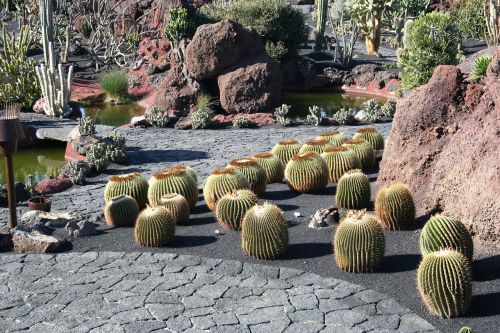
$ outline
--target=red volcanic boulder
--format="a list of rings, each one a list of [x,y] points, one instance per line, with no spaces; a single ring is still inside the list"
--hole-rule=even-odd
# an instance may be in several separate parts
[[[35,185],[35,189],[38,193],[45,194],[50,194],[62,192],[72,187],[73,183],[69,178],[62,176],[56,178],[46,179],[41,181]]]
[[[273,118],[272,114],[268,113],[256,113],[252,114],[239,115],[235,114],[225,115],[220,114],[215,116],[212,120],[216,123],[227,126],[231,126],[233,122],[236,118],[241,117],[245,118],[249,120],[253,123],[258,126],[262,126],[271,125],[275,123],[275,119]]]
[[[148,72],[154,73],[163,71],[168,69],[170,62],[169,58],[170,44],[168,40],[164,39],[155,39],[147,37],[140,42],[138,52],[140,56],[144,61],[152,69]]]

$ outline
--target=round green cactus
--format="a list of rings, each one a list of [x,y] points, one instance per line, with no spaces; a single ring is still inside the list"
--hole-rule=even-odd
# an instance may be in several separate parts
[[[177,168],[155,173],[149,180],[148,198],[151,205],[154,206],[158,206],[163,195],[171,193],[176,193],[185,197],[188,202],[190,209],[193,209],[198,200],[198,189],[195,180],[184,170]]]
[[[342,146],[337,146],[333,147],[326,148],[324,153],[320,156],[326,161],[329,171],[329,182],[333,183],[337,183],[340,178],[343,174],[349,170],[354,169],[361,169],[361,163],[359,159],[355,153],[347,148]]]
[[[411,194],[407,186],[403,184],[396,183],[388,186],[382,187],[377,194],[375,202],[375,211],[378,218],[384,228],[390,230],[403,230],[408,229],[413,225],[415,218],[415,205]]]
[[[220,225],[227,229],[236,230],[240,230],[243,217],[248,210],[257,203],[257,197],[254,192],[247,190],[237,190],[225,195],[217,203],[215,216]]]
[[[203,191],[204,199],[209,209],[213,211],[215,210],[217,202],[225,195],[235,190],[244,189],[250,189],[250,184],[240,171],[233,167],[225,167],[225,168],[214,170],[204,183]]]
[[[164,207],[159,206],[157,207],[148,207],[141,212],[137,218],[134,232],[136,241],[140,246],[155,247],[167,246],[175,237],[175,222],[171,213]]]
[[[296,140],[286,140],[278,142],[272,149],[272,153],[280,160],[285,167],[288,162],[294,155],[298,154],[302,146],[300,142]]]
[[[135,199],[130,196],[125,195],[121,195],[116,197],[111,198],[106,204],[104,212],[105,220],[108,226],[113,227],[129,227],[134,226],[137,217],[139,213],[139,207]]]
[[[385,240],[383,230],[373,215],[367,213],[363,210],[359,211],[349,211],[339,224],[333,238],[333,250],[337,266],[343,270],[354,273],[371,272],[375,271],[381,264],[383,260],[385,251]]]
[[[273,204],[267,203],[260,205],[256,205],[249,209],[245,215],[242,222],[242,228],[241,239],[242,249],[245,255],[251,256],[257,259],[275,259],[286,252],[288,245],[288,227],[282,210]]]
[[[267,184],[274,183],[278,183],[283,181],[284,175],[284,166],[279,158],[275,157],[270,151],[265,153],[261,153],[254,156],[255,160],[263,167],[266,173]]]
[[[474,333],[474,330],[470,327],[462,327],[459,331],[458,333]]]
[[[448,318],[457,317],[465,314],[468,309],[472,295],[471,268],[470,263],[462,253],[449,249],[445,249],[427,254],[423,259],[419,266],[417,274],[417,283],[420,294],[424,302],[431,314],[444,318]]]
[[[298,154],[293,156],[286,166],[285,171],[285,177],[290,188],[295,191],[302,193],[314,192],[322,190],[327,186],[329,174],[326,162],[315,152],[305,152],[307,153]]]
[[[326,148],[334,146],[325,138],[318,138],[312,140],[306,141],[299,151],[299,153],[305,153],[311,151],[313,151],[319,154],[323,153]]]
[[[473,243],[472,238],[466,227],[457,219],[448,215],[446,212],[432,216],[423,228],[420,237],[420,248],[422,255],[426,255],[432,252],[444,249],[453,249],[463,254],[468,260],[472,262],[473,254]]]
[[[347,147],[347,148],[352,150],[358,157],[361,163],[363,169],[370,169],[376,166],[375,153],[371,145],[364,140],[360,138],[357,139],[352,139],[344,142],[343,146]]]
[[[189,205],[185,197],[177,193],[169,193],[162,196],[160,200],[158,205],[166,208],[170,212],[173,217],[176,224],[182,224],[187,222],[189,218],[190,212]]]
[[[327,132],[319,135],[317,138],[320,139],[327,139],[333,147],[334,146],[341,146],[346,140],[347,142],[347,137],[341,132],[335,130],[333,131]]]
[[[229,165],[235,168],[246,178],[250,185],[250,189],[256,194],[260,196],[264,194],[266,190],[267,181],[267,177],[265,169],[253,158],[242,158],[229,161]]]
[[[148,182],[138,173],[127,173],[129,174],[117,175],[111,176],[109,181],[106,186],[104,192],[104,197],[106,204],[111,198],[123,195],[128,195],[135,199],[140,209],[142,209],[146,206],[147,202]]]
[[[338,181],[336,193],[336,201],[339,208],[358,209],[368,208],[370,204],[371,191],[369,179],[360,169],[354,169],[346,172]]]
[[[196,184],[199,181],[195,172],[191,167],[184,165],[175,165],[170,168],[171,170],[174,169],[179,169],[185,171],[187,175],[191,176],[194,180]]]
[[[384,144],[385,144],[383,136],[373,127],[368,127],[360,129],[359,129],[355,134],[353,138],[356,139],[360,138],[364,140],[371,145],[371,147],[375,150],[380,150],[384,149]]]

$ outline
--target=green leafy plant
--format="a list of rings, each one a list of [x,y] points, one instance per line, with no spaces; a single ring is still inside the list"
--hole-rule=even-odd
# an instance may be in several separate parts
[[[325,113],[319,106],[313,105],[315,106],[309,107],[309,113],[306,118],[306,122],[311,125],[316,126],[320,126],[323,122],[325,117]]]
[[[312,151],[304,153],[300,153],[292,156],[290,160],[286,165],[285,170],[285,176],[288,186],[293,190],[300,193],[306,193],[317,192],[324,189],[327,185],[329,176],[328,167],[325,161],[315,152]]]
[[[254,123],[250,120],[248,118],[241,116],[237,116],[233,121],[233,127],[242,128],[248,128],[254,126]]]
[[[64,174],[68,176],[73,183],[77,185],[84,185],[86,182],[86,177],[91,170],[91,166],[85,161],[70,161],[67,165],[64,170]]]
[[[140,33],[136,32],[132,32],[126,35],[126,43],[128,51],[135,52],[139,49],[139,47],[142,37]]]
[[[281,106],[276,108],[274,114],[276,121],[276,123],[284,127],[287,127],[293,124],[292,120],[288,117],[289,111],[290,113],[291,106],[284,104]]]
[[[382,118],[381,106],[380,105],[375,99],[371,99],[363,103],[363,109],[366,115],[366,119],[371,122],[377,122],[381,120]]]
[[[202,93],[197,96],[196,103],[196,110],[191,114],[192,126],[193,129],[204,129],[208,127],[211,123],[211,119],[213,114],[213,107],[217,104],[214,100],[210,95]]]
[[[266,173],[263,167],[253,158],[243,158],[229,161],[229,166],[233,167],[239,171],[247,180],[250,185],[250,189],[257,195],[260,196],[264,194],[266,190],[267,178]]]
[[[87,136],[96,134],[95,124],[95,120],[94,119],[90,117],[84,116],[78,120],[78,129],[80,136]]]
[[[117,163],[122,163],[126,161],[128,156],[125,137],[121,135],[118,132],[114,131],[103,141],[107,145],[106,154],[107,158],[112,162]]]
[[[89,37],[90,39],[93,29],[89,21],[88,20],[84,20],[81,26],[81,30],[84,37],[88,39]]]
[[[470,0],[466,1],[461,1],[454,4],[451,9],[451,15],[456,23],[461,34],[464,38],[473,39],[481,39],[485,38],[486,31],[485,8],[488,0]]]
[[[158,127],[163,128],[167,127],[171,120],[171,118],[165,111],[162,107],[156,106],[152,106],[149,111],[150,112],[146,113],[145,118],[153,127]]]
[[[459,333],[474,333],[474,330],[472,328],[465,326],[466,327],[462,327],[458,332]]]
[[[476,58],[473,64],[471,72],[471,79],[474,80],[479,80],[487,75],[486,74],[489,65],[493,59],[493,56],[486,54],[487,55],[480,56]]]
[[[353,111],[351,108],[345,109],[346,108],[342,108],[334,114],[333,117],[336,122],[341,125],[352,125],[356,123],[355,117],[354,116]]]
[[[122,70],[114,70],[109,72],[102,74],[99,81],[102,88],[109,97],[116,98],[126,98],[128,95],[128,76],[126,72]]]
[[[369,207],[371,192],[370,183],[368,177],[360,169],[351,169],[344,173],[338,181],[337,189],[335,199],[339,208],[356,209],[363,209]]]
[[[139,207],[135,199],[129,196],[125,195],[121,195],[116,197],[111,198],[107,203],[105,207],[104,213],[106,224],[111,227],[130,227],[134,226],[137,217],[139,213]]]
[[[252,191],[243,189],[241,190],[237,190],[223,196],[217,203],[215,215],[219,224],[225,228],[233,230],[240,230],[243,218],[248,210],[257,203],[257,196]]]
[[[110,162],[109,158],[107,154],[108,149],[108,145],[103,142],[93,142],[85,147],[85,155],[86,159],[90,166],[98,172],[105,170],[109,166]]]
[[[185,8],[173,8],[169,10],[170,19],[165,27],[164,34],[167,39],[177,44],[180,40],[190,38],[193,36],[196,30],[196,26],[193,20],[189,16],[189,11]]]

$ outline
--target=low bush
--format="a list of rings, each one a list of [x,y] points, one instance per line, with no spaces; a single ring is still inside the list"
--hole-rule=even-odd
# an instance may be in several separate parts
[[[487,2],[486,0],[468,0],[466,1],[461,1],[452,7],[451,14],[458,27],[462,37],[470,39],[484,39],[486,31],[486,23],[484,10]]]
[[[100,80],[100,84],[105,93],[111,97],[128,97],[128,76],[126,72],[122,70],[112,70],[114,71],[107,72],[101,75]]]

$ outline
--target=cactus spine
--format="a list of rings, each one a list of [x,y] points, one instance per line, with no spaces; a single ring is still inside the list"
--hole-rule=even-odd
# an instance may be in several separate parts
[[[270,152],[265,153],[261,153],[254,156],[255,160],[263,167],[266,173],[267,184],[274,183],[278,183],[283,181],[284,175],[284,166],[280,160]]]
[[[234,167],[225,167],[225,168],[214,170],[204,183],[203,191],[204,199],[209,209],[213,211],[215,210],[217,202],[225,195],[235,190],[244,189],[249,189],[250,185],[246,178]]]
[[[363,128],[357,131],[355,135],[354,134],[354,139],[356,139],[360,138],[364,140],[371,145],[371,147],[375,150],[380,150],[384,149],[384,139],[383,137],[375,128],[371,127],[366,127],[368,128]]]
[[[377,194],[375,202],[375,211],[378,218],[384,228],[390,230],[403,230],[408,229],[413,225],[415,218],[415,205],[411,194],[406,185],[397,183],[381,188]]]
[[[324,35],[327,18],[328,8],[328,0],[316,0],[318,15],[317,14],[316,39],[315,48],[316,50],[320,50],[324,47],[325,41]]]
[[[280,159],[284,166],[286,166],[286,165],[291,158],[296,154],[298,154],[302,146],[303,145],[296,140],[284,140],[286,141],[281,141],[276,144],[272,149],[272,151],[273,155],[274,155]]]
[[[328,183],[328,167],[325,161],[316,153],[311,151],[293,156],[286,166],[285,171],[285,177],[290,188],[295,191],[303,193],[319,191],[325,188]]]
[[[305,153],[311,151],[313,151],[319,154],[323,153],[325,149],[332,146],[326,138],[319,138],[307,141],[306,141],[299,151],[299,153]]]
[[[334,131],[327,132],[319,135],[317,138],[320,139],[325,139],[325,138],[329,141],[331,145],[336,146],[341,146],[346,140],[347,142],[347,137],[342,133],[338,131],[334,130]]]
[[[448,318],[457,317],[465,314],[469,306],[472,295],[471,270],[470,263],[464,255],[454,250],[444,249],[424,256],[417,273],[417,282],[419,291],[422,298],[429,311],[434,315],[444,318]]]
[[[185,171],[181,169],[168,169],[170,170],[155,173],[149,180],[148,198],[151,205],[155,206],[159,205],[162,196],[171,193],[176,193],[185,197],[188,202],[190,209],[193,209],[198,200],[198,190],[197,185],[193,178]]]
[[[266,190],[267,181],[267,177],[265,169],[253,158],[243,158],[230,161],[228,165],[235,168],[246,178],[250,185],[250,189],[256,194],[260,196],[264,194]]]
[[[371,272],[377,269],[381,264],[383,260],[385,251],[385,238],[381,227],[374,216],[363,211],[350,211],[338,226],[333,238],[333,244],[335,259],[338,267],[345,271],[354,273]]]
[[[342,145],[349,149],[353,150],[358,157],[361,163],[363,169],[370,169],[375,167],[375,154],[372,146],[363,139],[359,138],[353,139],[347,141]]]
[[[243,218],[241,239],[242,249],[245,255],[251,256],[257,259],[274,259],[286,252],[288,245],[288,227],[282,210],[273,204],[265,203],[261,205],[256,205],[249,209]]]
[[[108,226],[113,227],[129,227],[134,226],[137,217],[139,213],[139,207],[135,199],[130,196],[125,195],[121,195],[116,197],[111,198],[107,203],[104,212],[105,220]]]
[[[342,146],[337,146],[333,147],[326,148],[324,153],[320,156],[326,161],[329,171],[329,182],[333,183],[337,183],[340,178],[343,174],[349,170],[354,169],[361,169],[361,163],[359,159],[355,153],[347,148]]]
[[[368,177],[359,169],[356,169],[347,171],[338,182],[336,194],[336,201],[339,208],[356,209],[361,209],[369,207],[371,192],[370,185]]]
[[[171,214],[176,224],[183,224],[187,222],[189,218],[190,212],[189,205],[185,197],[177,193],[169,193],[162,196],[159,202],[159,206],[165,207]]]
[[[257,197],[251,190],[237,190],[225,195],[218,201],[216,208],[216,218],[220,225],[227,229],[236,230],[240,230],[243,217],[248,210],[257,203]]]
[[[156,207],[148,207],[141,212],[137,218],[134,232],[135,234],[135,239],[138,244],[142,246],[153,247],[160,247],[165,246],[173,240],[175,236],[175,223],[174,219],[168,210],[163,207],[160,206]]]
[[[128,195],[135,199],[140,209],[142,209],[146,206],[147,200],[148,184],[146,180],[138,173],[127,173],[129,174],[118,175],[112,176],[106,186],[104,192],[104,198],[106,203],[112,198],[117,196],[124,195]]]

